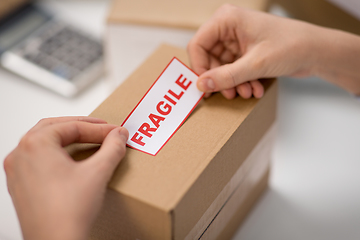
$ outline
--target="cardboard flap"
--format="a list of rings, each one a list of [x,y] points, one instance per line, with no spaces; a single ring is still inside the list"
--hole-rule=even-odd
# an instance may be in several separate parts
[[[202,101],[190,116],[156,156],[152,156],[133,149],[127,148],[127,155],[121,162],[115,172],[109,186],[116,191],[170,212],[200,175],[214,157],[246,118],[259,100],[254,98],[246,100],[239,97],[233,100],[227,100],[220,94],[215,94],[210,98]],[[140,100],[170,61],[175,56],[188,65],[189,61],[185,50],[166,45],[163,45],[150,57],[89,116],[101,118],[112,124],[120,125]],[[80,150],[87,146],[81,145],[72,150],[72,155],[82,159],[87,153]],[[265,88],[271,85],[273,80],[263,81]]]
[[[266,10],[268,0],[232,0],[228,1],[220,0],[184,0],[178,1],[172,0],[168,1],[164,0],[117,0],[113,2],[108,20],[109,22],[114,23],[120,22],[125,23],[156,25],[160,26],[173,27],[196,29],[208,19],[210,18],[217,8],[226,3],[229,3],[245,7],[263,11]]]

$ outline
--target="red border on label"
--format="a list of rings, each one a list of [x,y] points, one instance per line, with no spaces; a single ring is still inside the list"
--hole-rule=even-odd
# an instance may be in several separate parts
[[[190,68],[180,60],[176,57],[173,57],[171,61],[169,62],[165,68],[158,77],[138,103],[126,118],[121,125],[122,126],[125,124],[128,119],[139,105],[143,100],[156,83],[166,70],[169,66],[174,60],[174,59],[178,60],[178,61],[192,72],[197,76],[200,76],[196,73]],[[203,94],[198,101],[194,106],[189,112],[188,114],[175,130],[172,134],[159,149],[155,154],[152,154],[139,149],[135,147],[131,146],[127,144],[125,144],[129,147],[144,153],[148,154],[152,156],[156,156],[159,152],[172,137],[178,130],[181,126],[186,120],[196,107],[202,99],[204,97],[205,93],[203,93]]]

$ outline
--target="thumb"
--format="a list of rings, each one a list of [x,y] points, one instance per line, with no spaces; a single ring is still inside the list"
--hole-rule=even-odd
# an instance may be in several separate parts
[[[252,68],[247,56],[246,58],[245,56],[232,63],[224,65],[211,69],[200,76],[197,82],[197,86],[200,91],[207,92],[215,92],[219,91],[233,88],[242,83],[255,79],[259,78],[259,72]]]
[[[114,129],[107,135],[100,148],[95,154],[88,159],[88,161],[93,163],[96,167],[102,173],[105,178],[104,180],[108,181],[112,175],[114,170],[125,155],[126,151],[126,142],[129,135],[128,130],[122,127],[119,127]]]

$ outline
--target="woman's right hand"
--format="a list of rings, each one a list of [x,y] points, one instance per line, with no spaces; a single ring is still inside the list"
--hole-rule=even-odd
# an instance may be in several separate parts
[[[312,75],[317,75],[337,84],[350,91],[356,87],[360,91],[360,81],[354,86],[335,77],[328,72],[334,73],[343,79],[352,77],[356,75],[346,76],[349,71],[358,73],[360,66],[360,56],[353,53],[359,51],[360,47],[354,48],[354,42],[360,46],[360,38],[354,35],[313,25],[308,23],[274,16],[266,13],[244,9],[230,4],[226,4],[217,10],[213,17],[200,28],[188,46],[188,50],[192,67],[200,76],[196,84],[200,90],[207,93],[221,91],[226,98],[231,99],[235,97],[237,93],[246,99],[253,95],[258,98],[262,97],[264,89],[258,79],[263,78],[286,76],[304,77]],[[345,65],[340,61],[344,58],[353,59],[356,63]],[[344,52],[334,51],[339,48],[345,49]],[[341,54],[347,54],[346,58]],[[350,44],[352,48],[346,46]]]

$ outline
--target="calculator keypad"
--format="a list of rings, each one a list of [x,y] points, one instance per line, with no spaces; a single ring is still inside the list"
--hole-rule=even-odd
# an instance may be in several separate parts
[[[34,35],[23,44],[17,53],[29,61],[34,63],[62,78],[69,80],[73,80],[92,65],[101,59],[103,54],[102,45],[97,41],[68,26],[53,22],[41,31]]]

